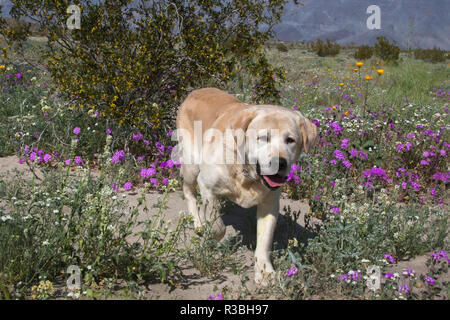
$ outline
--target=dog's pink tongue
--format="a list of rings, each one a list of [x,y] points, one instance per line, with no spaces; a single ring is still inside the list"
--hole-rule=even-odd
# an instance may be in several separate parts
[[[265,175],[263,176],[264,180],[268,183],[270,187],[274,187],[273,188],[282,186],[285,182],[287,180],[281,176],[277,174],[278,175]]]

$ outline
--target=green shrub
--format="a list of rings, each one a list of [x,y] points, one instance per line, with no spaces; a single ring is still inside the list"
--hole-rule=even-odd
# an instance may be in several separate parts
[[[376,56],[385,61],[394,62],[395,62],[399,59],[400,49],[395,43],[395,40],[392,44],[389,41],[386,37],[382,36],[375,38],[378,40],[377,41],[374,46],[374,52]]]
[[[374,50],[372,47],[365,45],[361,45],[363,46],[359,46],[357,50],[353,55],[355,59],[360,60],[365,60],[369,59],[373,56]]]
[[[314,43],[313,41],[310,45],[311,49],[319,56],[322,57],[329,56],[333,56],[337,55],[340,51],[340,47],[341,48],[339,44],[337,44],[335,40],[326,39],[325,43],[320,39],[316,39],[318,40]]]
[[[27,0],[23,1],[13,1],[12,16],[17,19],[25,17],[32,18],[48,36],[49,49],[44,58],[48,60],[48,68],[57,87],[74,101],[73,106],[94,110],[124,123],[131,123],[141,129],[151,122],[155,128],[166,127],[172,124],[180,102],[191,89],[207,85],[213,85],[224,88],[237,78],[235,68],[239,62],[246,73],[252,76],[254,83],[253,92],[255,100],[276,99],[280,96],[274,84],[285,76],[281,69],[272,67],[268,62],[262,50],[262,44],[273,35],[273,26],[280,20],[286,0],[237,1],[233,2],[211,1],[161,1],[151,6],[141,1],[137,1],[139,5],[132,5],[130,1],[103,1],[97,4],[87,0],[75,1],[81,8],[81,29],[68,31],[65,27],[68,18],[66,2],[56,1]],[[11,28],[1,28],[0,32],[8,41],[23,40],[26,30],[21,29],[19,34]],[[261,31],[260,25],[266,25],[265,31]]]
[[[432,49],[418,49],[414,50],[414,58],[419,59],[427,61],[434,63],[443,62],[445,62],[446,58],[446,51],[441,50],[440,48],[435,47]]]
[[[279,52],[287,52],[289,51],[288,47],[284,44],[282,43],[278,43],[276,47]]]

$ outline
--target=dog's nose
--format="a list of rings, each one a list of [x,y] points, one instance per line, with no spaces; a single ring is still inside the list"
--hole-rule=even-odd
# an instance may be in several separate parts
[[[279,158],[278,161],[279,170],[277,171],[284,171],[287,167],[287,160],[284,158]]]
[[[288,166],[287,160],[284,158],[273,157],[270,160],[266,165],[261,165],[260,169],[260,173],[263,175],[274,175],[279,174],[284,175],[286,174],[286,170]]]
[[[276,172],[277,173],[284,171],[287,167],[287,161],[285,158],[281,157],[279,158],[275,157],[271,159],[270,164],[270,165]]]

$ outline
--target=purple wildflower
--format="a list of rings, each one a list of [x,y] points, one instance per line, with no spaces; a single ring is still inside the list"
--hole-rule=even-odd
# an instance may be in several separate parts
[[[338,275],[337,278],[338,280],[343,281],[348,281],[348,275],[346,274],[341,274],[343,275]]]
[[[73,134],[78,135],[81,131],[82,130],[78,127],[75,127],[73,130]]]
[[[412,145],[412,144],[408,142],[405,146],[405,150],[408,151],[411,149]]]
[[[138,141],[142,139],[143,137],[143,135],[142,134],[138,132],[137,134],[133,134],[133,139],[136,141]]]
[[[340,213],[340,208],[336,206],[332,206],[331,209],[331,211],[334,213],[338,213],[336,214]]]
[[[115,164],[120,162],[124,162],[125,160],[125,151],[123,150],[119,150],[114,153],[112,157],[112,163]]]
[[[442,258],[440,254],[436,253],[432,253],[431,252],[430,257],[432,257],[433,260],[440,260]]]
[[[390,263],[395,263],[395,259],[393,258],[394,257],[388,254],[385,254],[384,257],[385,258],[388,260],[389,260]]]
[[[371,183],[367,185],[371,185],[373,180],[376,179],[377,179],[388,182],[388,183],[392,183],[392,180],[388,178],[387,174],[386,174],[385,170],[380,168],[375,167],[368,170],[363,171],[363,177],[369,181],[366,181]]]
[[[76,156],[74,159],[74,161],[77,165],[81,165],[81,166],[85,163],[81,160],[83,159],[79,156]]]
[[[437,172],[433,175],[433,179],[435,180],[439,180],[437,181],[442,180],[442,181],[444,180],[444,176],[443,173],[439,172]]]
[[[444,259],[448,260],[448,255],[445,251],[441,250],[438,251],[438,252]]]
[[[339,124],[334,122],[331,122],[327,124],[333,129],[333,131],[337,134],[343,133],[342,132],[342,128]]]
[[[402,273],[406,276],[414,276],[415,272],[415,271],[411,269],[407,269]]]
[[[410,181],[410,183],[413,187],[415,191],[419,191],[421,186],[420,185],[418,182],[414,181]]]
[[[123,187],[123,189],[128,190],[126,191],[131,190],[132,186],[133,186],[131,182],[126,182]]]
[[[341,151],[337,149],[334,151],[334,155],[336,159],[344,159],[346,158],[345,154]]]
[[[410,286],[407,284],[402,284],[398,286],[398,291],[402,293],[408,294],[410,290]]]
[[[342,149],[346,149],[348,146],[350,139],[346,138],[347,139],[343,139],[341,143],[341,147]]]
[[[221,293],[218,293],[217,296],[213,295],[209,295],[208,298],[208,300],[224,300],[224,299]]]
[[[430,192],[431,196],[434,198],[436,194],[436,187],[435,187],[431,189]]]
[[[362,159],[367,160],[368,158],[368,154],[362,151],[360,151],[359,154],[361,158]]]
[[[164,152],[165,147],[164,146],[161,142],[157,141],[155,144],[155,145],[160,152]]]
[[[349,276],[351,276],[351,278],[355,281],[360,281],[362,278],[361,274],[357,271],[356,270],[354,271],[349,272]]]
[[[347,160],[345,160],[341,163],[348,169],[351,170],[352,168],[351,162]]]
[[[435,283],[435,279],[429,276],[425,276],[424,279],[429,285],[434,285]]]
[[[150,177],[156,174],[156,170],[153,168],[149,168],[147,169],[143,168],[140,173],[141,177],[146,178]]]
[[[294,267],[293,267],[291,268],[290,268],[288,272],[284,275],[287,277],[291,277],[291,276],[296,274],[298,273],[298,269]]]
[[[29,156],[29,160],[32,162],[35,160],[36,156],[36,152],[31,152]]]

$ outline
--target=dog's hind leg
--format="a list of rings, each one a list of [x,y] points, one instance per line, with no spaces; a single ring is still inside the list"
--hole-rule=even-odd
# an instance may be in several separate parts
[[[181,170],[181,174],[183,178],[183,192],[186,199],[189,213],[193,216],[194,220],[194,224],[195,228],[200,228],[203,224],[204,218],[200,217],[198,207],[197,200],[197,196],[196,192],[198,171],[198,166],[190,164],[183,164]]]
[[[199,216],[204,219],[206,219],[201,222],[205,223],[209,223],[211,226],[213,234],[215,240],[219,241],[225,236],[226,228],[220,215],[217,198],[203,183],[201,179],[198,179],[199,188],[202,199],[202,204],[200,205]]]

